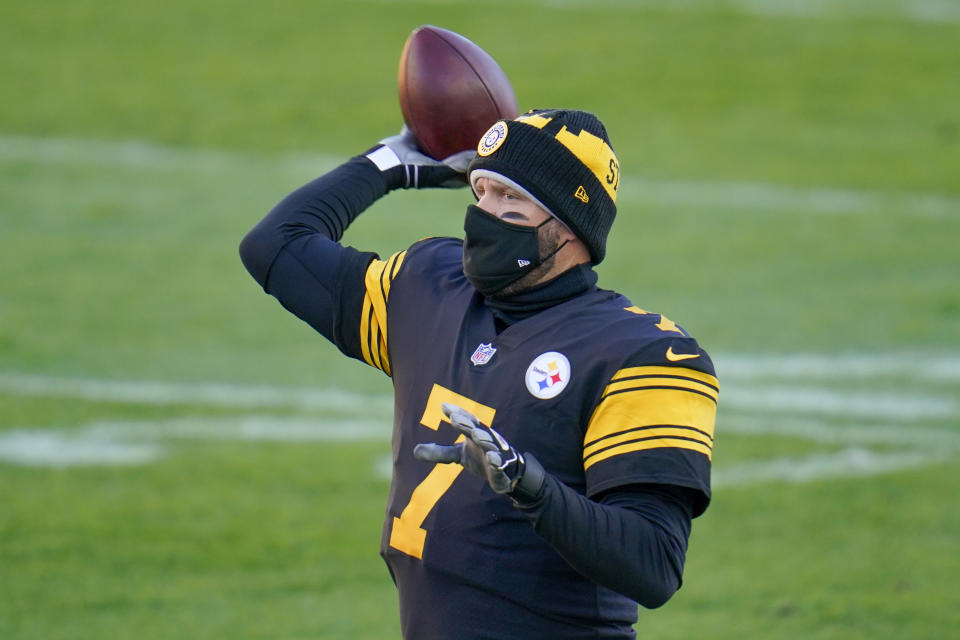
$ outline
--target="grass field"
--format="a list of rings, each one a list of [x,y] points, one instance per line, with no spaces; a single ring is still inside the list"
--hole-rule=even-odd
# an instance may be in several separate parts
[[[236,257],[239,238],[285,193],[399,128],[394,68],[405,37],[426,22],[460,31],[489,50],[512,78],[521,106],[573,106],[597,112],[607,125],[625,172],[618,219],[600,282],[681,323],[714,355],[722,385],[712,507],[695,523],[683,588],[663,609],[640,612],[639,636],[661,638],[887,639],[952,637],[960,626],[960,115],[960,3],[947,0],[729,1],[391,1],[254,3],[205,0],[118,4],[52,0],[0,7],[0,347],[0,639],[134,638],[398,638],[395,591],[376,550],[388,484],[390,385],[383,375],[343,357],[259,290]],[[388,253],[426,235],[459,234],[468,193],[395,193],[362,216],[345,237],[356,247]]]

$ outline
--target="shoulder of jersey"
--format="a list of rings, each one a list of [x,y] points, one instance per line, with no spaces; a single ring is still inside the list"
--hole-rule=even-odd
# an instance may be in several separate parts
[[[462,265],[462,240],[450,237],[426,237],[412,244],[405,252],[407,261],[415,262],[423,268],[428,268],[432,265],[438,267],[450,264]]]
[[[603,302],[598,311],[603,316],[602,321],[594,324],[604,337],[603,343],[610,353],[631,354],[628,358],[631,362],[667,366],[692,368],[714,374],[714,367],[708,355],[685,329],[663,314],[647,311],[632,304],[622,295],[612,295]]]
[[[633,304],[624,296],[610,292],[605,292],[609,295],[593,308],[600,315],[593,321],[603,325],[599,328],[605,333],[629,340],[655,341],[666,338],[690,338],[689,334],[678,324],[665,315],[643,309]]]
[[[462,240],[450,237],[429,237],[418,241],[412,245],[406,250],[403,264],[403,272],[415,278],[433,281],[449,278],[456,280],[463,278],[462,269]]]

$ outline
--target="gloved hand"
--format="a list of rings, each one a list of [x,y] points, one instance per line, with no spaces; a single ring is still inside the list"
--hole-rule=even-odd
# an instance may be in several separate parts
[[[468,165],[476,154],[475,150],[468,150],[457,153],[442,160],[436,160],[422,153],[417,147],[414,137],[405,124],[400,134],[383,139],[378,145],[364,155],[374,163],[387,178],[390,188],[427,188],[431,187],[458,188],[467,185],[465,173]]]
[[[428,462],[459,463],[469,471],[486,480],[494,491],[501,494],[507,494],[513,491],[523,476],[526,468],[526,462],[523,455],[515,449],[495,430],[482,424],[475,416],[455,405],[443,403],[442,410],[456,430],[465,436],[464,440],[453,445],[427,444],[418,444],[413,451],[415,457]]]

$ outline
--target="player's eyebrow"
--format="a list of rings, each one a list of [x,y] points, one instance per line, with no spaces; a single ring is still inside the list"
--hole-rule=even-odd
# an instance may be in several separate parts
[[[526,199],[526,196],[521,192],[501,182],[490,178],[484,177],[479,180],[477,184],[478,189],[484,191],[491,191],[499,194],[500,195],[510,195],[514,197],[522,198]]]
[[[500,196],[510,196],[518,199],[529,200],[529,198],[522,192],[508,185],[495,181],[491,181],[492,189],[494,191]]]

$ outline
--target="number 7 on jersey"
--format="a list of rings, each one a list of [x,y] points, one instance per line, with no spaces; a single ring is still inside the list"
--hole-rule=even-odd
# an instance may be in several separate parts
[[[458,464],[437,463],[428,475],[414,490],[409,501],[398,517],[393,518],[389,546],[421,560],[427,532],[422,525],[428,514],[452,485],[464,468]],[[435,383],[428,398],[420,423],[437,432],[442,421],[447,421],[441,408],[445,402],[457,405],[475,415],[480,421],[488,426],[492,425],[496,410],[452,391]],[[462,441],[465,437],[461,435],[456,442]]]

